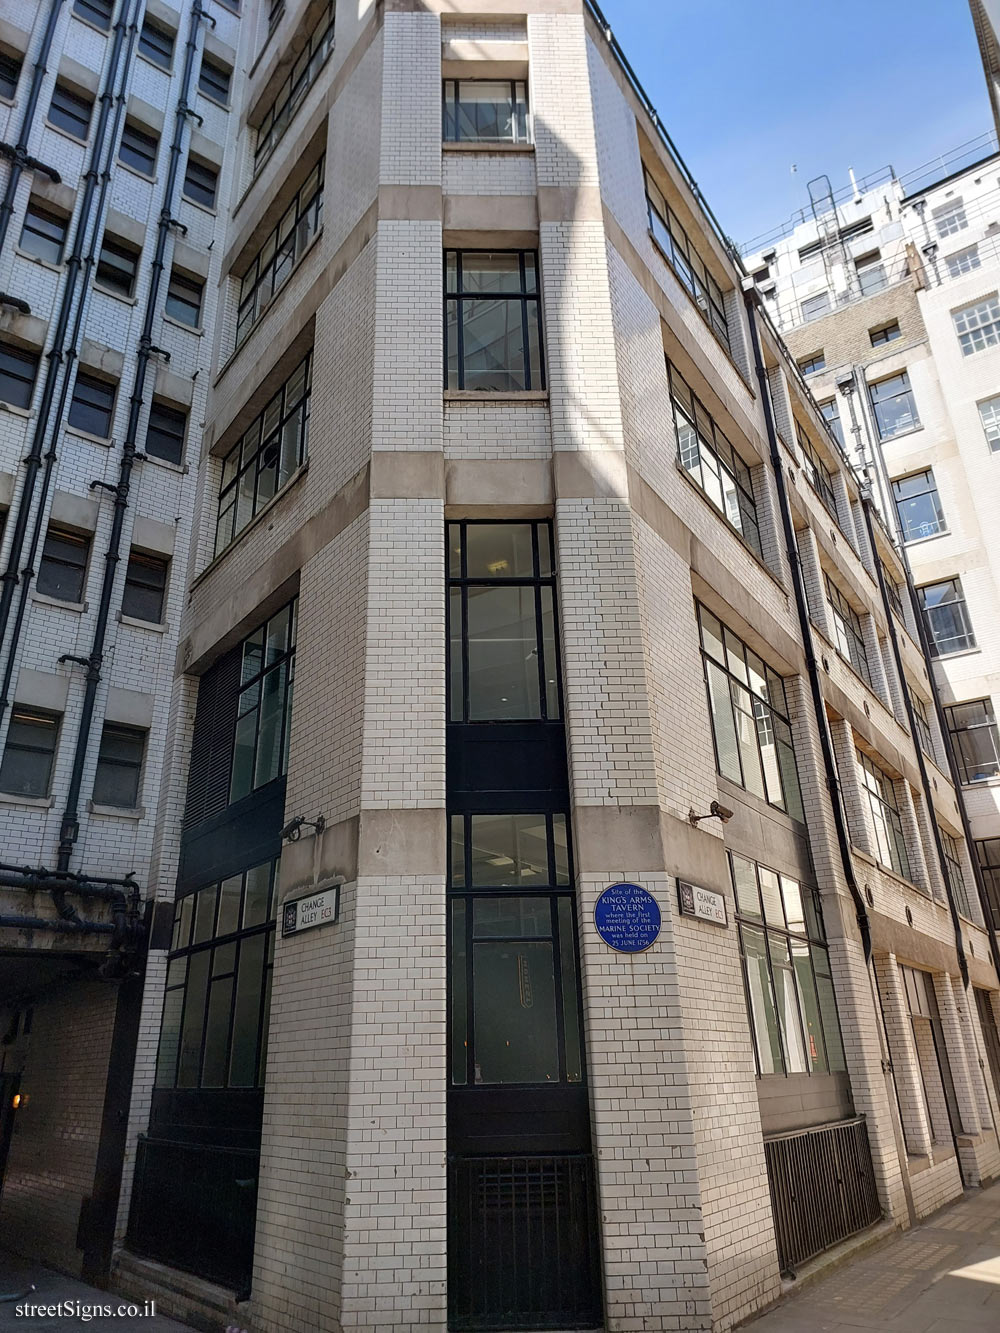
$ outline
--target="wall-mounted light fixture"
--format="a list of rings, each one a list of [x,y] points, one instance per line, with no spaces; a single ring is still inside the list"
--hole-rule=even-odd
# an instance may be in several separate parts
[[[689,809],[688,820],[694,827],[702,820],[713,818],[718,818],[724,825],[732,819],[734,812],[730,809],[721,805],[717,800],[712,800],[709,813],[698,815],[693,809]]]
[[[325,828],[325,817],[319,814],[315,821],[310,821],[301,815],[293,818],[282,828],[280,836],[283,841],[293,842],[299,840],[303,828],[312,828],[317,835],[322,833]]]

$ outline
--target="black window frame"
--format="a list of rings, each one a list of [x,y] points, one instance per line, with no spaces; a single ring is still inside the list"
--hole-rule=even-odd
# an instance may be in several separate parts
[[[528,100],[528,84],[526,79],[514,79],[481,77],[483,78],[442,79],[442,140],[447,143],[500,143],[526,146],[532,143],[530,108]],[[460,114],[462,86],[484,83],[508,85],[511,122],[511,133],[506,136],[462,135]],[[449,99],[449,87],[453,93]],[[518,99],[518,90],[523,93]]]
[[[183,465],[188,415],[183,409],[152,399],[145,437],[145,451],[148,456],[179,466]],[[171,445],[166,448],[159,446],[161,441],[176,441],[176,451]]]
[[[110,237],[105,233],[102,239],[95,276],[95,283],[108,293],[121,299],[131,300],[134,298],[141,252],[121,241]],[[129,275],[127,285],[121,284],[120,277],[122,273]],[[107,256],[112,256],[120,262],[116,264],[110,262]]]
[[[905,627],[905,618],[900,587],[880,556],[877,556],[882,572],[888,599],[891,607]]]
[[[870,329],[869,334],[870,342],[872,347],[881,346],[902,338],[902,331],[898,319],[895,319]]]
[[[0,759],[0,792],[32,799],[44,799],[50,795],[61,722],[61,716],[43,709],[37,709],[28,705],[14,703],[3,753]],[[8,754],[34,754],[47,757],[47,762],[40,760],[44,765],[44,781],[34,783],[32,790],[25,788],[15,789],[3,775],[8,763]],[[24,740],[11,740],[15,727],[21,728],[26,727],[37,729],[37,739],[34,743],[30,742],[26,733]],[[43,744],[43,738],[51,737],[51,743],[46,739]]]
[[[894,503],[904,544],[924,540],[946,533],[948,530],[932,466],[922,470],[892,479],[891,483]],[[905,505],[927,497],[934,508],[934,521],[911,525]],[[924,481],[924,488],[908,494],[910,484]]]
[[[260,511],[278,495],[303,465],[307,456],[312,385],[313,355],[311,349],[296,365],[282,384],[221,459],[214,556],[218,556],[232,545]],[[294,451],[286,456],[287,436],[294,441]],[[241,510],[240,502],[249,494],[249,506]]]
[[[56,524],[50,524],[40,553],[35,581],[36,593],[75,606],[83,605],[90,552],[92,541],[90,535],[77,532]],[[64,581],[70,583],[74,596],[67,596],[59,589]],[[72,575],[65,571],[75,571]]]
[[[219,170],[210,164],[188,157],[182,191],[184,198],[212,211],[216,209],[219,181]]]
[[[22,251],[46,262],[57,266],[61,264],[69,228],[69,219],[63,215],[47,209],[30,198],[26,209],[19,242],[19,247]],[[40,238],[40,243],[30,240],[26,240],[26,236]]]
[[[845,442],[842,423],[836,398],[835,397],[819,404],[820,412],[824,419],[830,432],[840,445],[841,449],[845,449]]]
[[[875,856],[882,866],[912,883],[912,871],[900,814],[894,780],[865,753],[856,747],[856,756],[861,790],[866,795],[875,833]],[[885,838],[880,837],[880,831],[884,831]]]
[[[869,396],[880,440],[890,440],[922,428],[913,390],[909,380],[908,370],[904,368],[892,375],[868,384]],[[892,427],[881,409],[887,404],[898,404],[907,399],[909,410],[909,423]],[[898,384],[899,387],[890,390],[889,386]]]
[[[245,638],[240,646],[242,656],[236,708],[228,805],[232,805],[284,775],[287,770],[295,665],[298,601],[296,597],[276,611]],[[278,723],[276,744],[271,749],[271,758],[276,760],[275,770],[262,778],[258,771],[262,752],[261,741],[265,720],[269,726],[276,717]],[[239,762],[241,739],[246,754],[246,740],[250,737],[249,786],[243,783]],[[268,711],[268,700],[276,698],[280,692],[280,705]],[[274,633],[281,634],[283,647],[273,648]],[[260,665],[254,666],[258,648]]]
[[[808,480],[820,498],[831,517],[840,527],[840,521],[834,484],[834,473],[823,460],[817,447],[801,424],[796,418],[795,423],[797,439],[804,456]]]
[[[129,554],[122,594],[121,615],[156,626],[164,624],[164,607],[169,577],[169,558],[131,548]],[[154,615],[144,613],[152,608],[153,600],[157,603]],[[147,600],[150,604],[149,609],[142,604]]]
[[[962,915],[971,920],[973,919],[961,856],[960,841],[938,823],[938,830],[941,840],[948,885],[957,908]]]
[[[649,231],[657,248],[715,336],[731,358],[733,354],[724,294],[720,285],[709,270],[696,247],[692,244],[686,230],[648,170],[644,167],[645,190]]]
[[[834,643],[839,656],[848,664],[870,689],[875,691],[860,616],[844,594],[824,570],[824,581],[827,601],[833,623]]]
[[[101,439],[111,439],[117,393],[117,387],[113,382],[88,373],[82,369],[77,372],[67,418],[67,424],[74,429]]]
[[[731,849],[727,854],[734,903],[749,1030],[758,1078],[784,1077],[800,1074],[823,1077],[848,1071],[820,895],[813,886]],[[750,952],[746,944],[753,933],[763,936],[763,948],[755,957],[765,959],[768,990],[777,1039],[776,1054],[781,1067],[765,1068],[758,1038],[757,1015],[749,973]],[[794,1068],[785,1021],[785,1007],[777,1002],[775,971],[778,939],[783,943],[785,964],[782,968],[796,1001],[798,1044],[806,1068]],[[817,1031],[810,1027],[803,991],[803,978],[795,962],[796,945],[800,959],[805,946]],[[802,908],[801,929],[789,919],[789,908],[797,899]],[[751,884],[741,866],[752,867],[756,905],[752,907]],[[762,889],[764,873],[775,881],[766,895]],[[781,922],[775,919],[780,908]]]
[[[228,108],[231,96],[232,70],[203,49],[199,70],[198,88],[200,93],[219,105]]]
[[[19,56],[6,51],[0,51],[0,96],[12,101],[15,97],[18,84],[23,64],[23,56]]]
[[[40,362],[40,354],[5,342],[0,342],[0,400],[16,408],[30,409]]]
[[[138,809],[142,790],[142,778],[148,732],[144,729],[117,723],[105,721],[102,731],[97,757],[92,798],[94,805],[98,805],[131,811]],[[115,793],[106,789],[105,784],[109,784],[114,774],[127,774],[132,783],[133,789],[131,799],[126,801],[110,799]],[[111,753],[114,744],[130,748],[132,753],[128,755]]]
[[[677,462],[684,473],[698,488],[760,562],[764,562],[760,525],[752,479],[752,465],[746,461],[724,433],[686,380],[668,358],[666,362],[677,452]],[[726,503],[726,479],[735,490],[738,525]],[[710,475],[719,482],[718,489],[705,485],[706,455]],[[691,450],[692,441],[697,445],[697,458]]]
[[[254,163],[254,175],[262,169],[294,118],[295,114],[335,46],[335,2],[331,0],[310,33],[295,61],[290,72],[262,117],[257,129]]]
[[[546,387],[546,363],[542,309],[539,252],[533,249],[465,249],[449,248],[444,251],[444,386],[446,390],[467,391],[465,358],[465,323],[462,309],[465,302],[519,302],[521,310],[521,384],[514,369],[508,366],[500,371],[510,382],[503,386],[493,386],[475,390],[485,396],[491,393],[543,391]],[[466,258],[479,255],[491,256],[512,255],[518,256],[518,275],[520,288],[518,292],[485,292],[464,290],[464,269]],[[455,309],[455,342],[456,372],[452,375],[449,331],[453,305]],[[536,332],[537,368],[532,366],[532,343],[529,332],[533,324]],[[454,289],[449,284],[449,274],[455,272],[456,282]],[[529,272],[534,276],[534,290],[529,287]],[[533,383],[536,368],[538,383]],[[454,267],[449,260],[454,255]]]
[[[164,300],[164,311],[165,315],[191,329],[198,330],[202,327],[203,303],[205,287],[204,282],[173,267],[171,271]],[[192,313],[193,318],[186,318],[187,313]]]
[[[974,840],[975,855],[981,872],[989,911],[995,929],[1000,929],[1000,837]]]
[[[282,216],[239,277],[239,291],[235,348],[242,346],[294,272],[322,226],[325,156],[314,165],[286,208]]]
[[[973,785],[1000,777],[1000,732],[991,696],[944,706],[944,713],[962,785]],[[985,760],[973,754],[965,739],[969,732],[977,733],[977,737],[985,735],[991,743],[994,758]],[[981,713],[979,720],[975,720],[977,708]]]
[[[148,13],[144,15],[137,43],[137,53],[168,73],[172,66],[176,34],[157,22]]]
[[[119,143],[117,157],[120,164],[130,168],[147,179],[154,179],[159,146],[159,136],[134,122],[126,120]]]
[[[929,584],[922,585],[916,589],[920,602],[921,610],[927,630],[929,651],[932,657],[944,657],[958,653],[976,650],[978,646],[961,581],[957,576],[950,579],[941,579]],[[934,614],[944,607],[958,608],[953,614],[964,626],[961,634],[939,637],[935,630],[936,619]],[[947,600],[936,601],[932,606],[927,606],[927,594],[930,589],[950,587],[956,595]],[[942,650],[942,643],[956,641],[957,646]]]
[[[918,743],[923,751],[933,762],[937,763],[933,741],[933,737],[927,703],[906,683],[913,711]]]
[[[723,620],[706,606],[695,601],[704,684],[717,773],[802,825],[806,821],[784,679],[744,642]],[[727,734],[736,764],[727,764],[719,728],[719,715],[728,720]],[[748,780],[747,765],[751,739],[759,783]],[[771,750],[770,763],[765,759],[765,750]],[[777,800],[771,789],[777,785]]]
[[[826,368],[825,353],[821,348],[821,350],[797,361],[797,367],[802,375],[806,376],[818,373]]]
[[[73,0],[73,12],[79,17],[104,32],[110,32],[112,21],[114,0]]]
[[[94,102],[83,93],[75,90],[64,83],[57,81],[54,87],[47,115],[48,122],[80,142],[86,142],[92,117]]]

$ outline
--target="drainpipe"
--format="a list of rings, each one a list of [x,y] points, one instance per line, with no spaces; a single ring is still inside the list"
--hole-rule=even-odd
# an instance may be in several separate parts
[[[197,37],[201,20],[206,17],[200,0],[193,0],[185,59],[156,244],[132,391],[128,421],[122,449],[118,483],[115,488],[114,515],[106,553],[104,574],[91,652],[86,660],[86,684],[65,809],[62,818],[57,864],[57,871],[66,872],[79,831],[78,808],[84,768],[103,661],[106,635],[136,452],[135,447],[149,361],[154,352],[161,352],[152,342],[153,322],[157,307],[168,236],[174,223],[171,206],[179,172],[185,122],[188,116],[195,114],[187,102],[197,49]]]
[[[866,965],[870,962],[872,955],[871,929],[867,909],[855,876],[850,850],[850,841],[844,813],[834,755],[830,738],[818,666],[815,655],[807,601],[771,402],[769,385],[761,351],[755,308],[757,293],[748,279],[744,284],[744,299],[748,315],[752,347],[770,450],[770,459],[777,488],[787,555],[789,563],[814,712],[819,732],[826,783],[830,793],[841,863],[855,909]]]
[[[30,156],[27,151],[31,131],[51,48],[61,11],[63,0],[52,0],[43,38],[33,69],[24,115],[17,143],[13,147],[0,144],[0,153],[12,161],[11,171],[0,207],[0,250],[4,247],[13,211],[17,188],[24,170],[41,170],[58,184],[61,178],[55,169]]]
[[[102,174],[100,167],[126,30],[126,16],[129,0],[124,0],[115,27],[108,71],[100,98],[101,106],[83,192],[52,345],[46,359],[45,378],[31,445],[24,461],[27,472],[19,500],[7,565],[0,582],[0,645],[6,635],[16,584],[21,583],[21,593],[0,690],[0,720],[9,704],[9,691],[44,519],[46,500],[56,457],[55,446],[69,391],[70,370],[79,344],[99,231],[110,183],[110,153],[114,150],[124,110],[125,89],[138,29],[137,20],[141,0],[136,0],[107,162]],[[19,573],[38,472],[42,466],[44,441],[51,422],[49,449],[44,454],[45,469],[27,562]],[[83,286],[70,339],[65,341],[73,304],[83,265]],[[57,381],[64,359],[68,363],[54,414],[53,405]],[[82,258],[87,229],[92,218],[94,225],[85,262]],[[95,208],[94,197],[99,177],[102,188]]]

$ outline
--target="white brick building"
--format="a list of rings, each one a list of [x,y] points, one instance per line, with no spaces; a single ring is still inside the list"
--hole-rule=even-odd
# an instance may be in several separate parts
[[[178,510],[163,665],[147,729],[162,775],[138,882],[152,909],[142,995],[128,1006],[135,1052],[110,1280],[191,1318],[251,1330],[565,1328],[723,1331],[779,1297],[780,1274],[884,1218],[900,1227],[997,1172],[997,974],[944,753],[917,747],[912,699],[932,699],[911,605],[886,593],[906,583],[900,554],[590,0],[348,0],[231,8],[208,0],[216,24],[195,20],[195,68],[232,71],[229,113],[212,103],[180,136],[196,198],[219,165],[216,217],[190,203],[166,244],[175,273],[203,284],[201,339],[155,312],[153,343],[173,354],[154,391],[190,413],[186,473],[164,471],[152,521]],[[58,1138],[44,1071],[30,1072],[39,1007],[27,1040],[19,1023],[6,1049],[29,1100],[11,1141],[9,1180],[31,1120]],[[173,127],[165,80],[160,114],[146,78],[129,97],[135,157]],[[144,251],[163,207],[155,188],[116,173],[110,193],[127,253],[131,190],[145,190]],[[80,836],[71,868],[112,875],[126,867],[110,840]],[[23,1226],[44,1230],[45,1183],[24,1171],[16,1199]],[[654,940],[622,904],[602,935],[605,890],[660,914]],[[107,350],[134,364],[138,333],[104,313]],[[74,513],[91,500],[89,439],[72,468]],[[180,31],[173,80],[193,15],[156,5],[155,22]],[[71,1234],[46,1251],[62,1267],[80,1264]],[[132,683],[151,657],[121,640]],[[192,288],[175,282],[171,308],[184,319]],[[309,899],[337,914],[309,929]]]

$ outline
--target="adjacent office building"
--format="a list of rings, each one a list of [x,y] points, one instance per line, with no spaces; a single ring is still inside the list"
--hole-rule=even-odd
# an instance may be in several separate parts
[[[46,1261],[157,1299],[180,1316],[253,1330],[587,1328],[722,1331],[778,1299],[781,1275],[879,1222],[904,1226],[1000,1170],[997,958],[899,544],[625,60],[591,0],[294,3],[172,11],[159,0],[142,22],[176,38],[169,71],[137,55],[116,67],[101,152],[119,154],[130,122],[165,155],[110,175],[119,248],[135,255],[136,296],[105,294],[99,273],[51,262],[51,305],[3,314],[3,351],[80,378],[83,352],[50,357],[64,284],[89,292],[101,383],[119,351],[123,424],[81,442],[28,379],[8,460],[14,606],[27,577],[16,515],[30,485],[30,518],[60,490],[97,506],[98,542],[71,610],[32,602],[14,643],[59,722],[44,793],[13,792],[38,869],[11,887],[11,910],[40,918],[0,927],[22,981],[8,992],[4,1075],[18,1079],[0,1214],[39,1236],[54,1198],[73,1221],[47,1244]],[[114,690],[151,698],[135,808],[81,795],[67,846],[77,734],[88,734],[83,794],[108,725],[141,728]],[[107,77],[132,20],[76,0],[57,16],[43,90],[71,51]],[[173,547],[155,657],[120,599],[127,543],[152,560],[171,514]],[[60,1166],[72,1121],[57,1089],[71,1058],[87,1069],[110,1131],[87,1140],[103,1192]],[[18,74],[10,116],[18,134],[50,12],[44,4],[31,31],[0,30]],[[24,443],[44,417],[60,439],[47,491]],[[186,418],[171,467],[156,462],[156,404]],[[9,723],[3,774],[37,773],[33,750]],[[98,818],[148,833],[145,860],[99,831]],[[86,986],[123,1017],[100,1028],[73,999]],[[26,166],[10,213],[16,230],[39,180]],[[58,168],[71,219],[90,178]],[[617,885],[623,918],[609,931],[600,896]],[[85,932],[59,913],[77,891],[79,919],[111,930]],[[41,634],[51,613],[82,629]],[[161,103],[131,85],[161,78]],[[110,1027],[103,1056],[82,1044]]]

